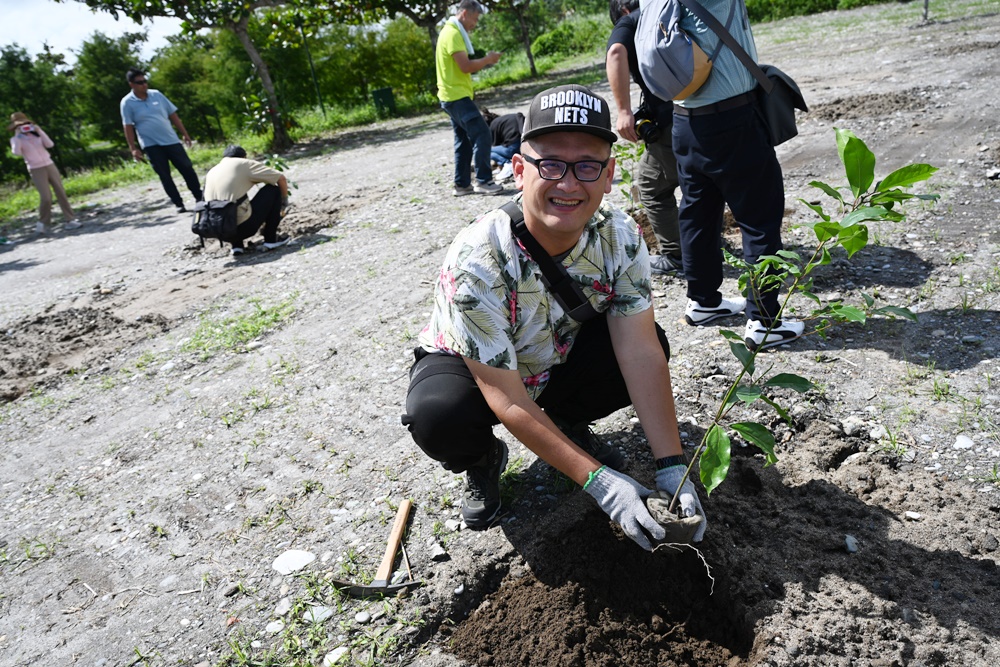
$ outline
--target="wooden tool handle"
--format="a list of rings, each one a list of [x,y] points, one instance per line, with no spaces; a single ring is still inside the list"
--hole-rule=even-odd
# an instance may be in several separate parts
[[[405,499],[400,503],[388,541],[386,550],[380,565],[375,576],[374,582],[387,582],[391,574],[395,556],[401,542],[403,533],[405,529],[412,504],[411,499]]]

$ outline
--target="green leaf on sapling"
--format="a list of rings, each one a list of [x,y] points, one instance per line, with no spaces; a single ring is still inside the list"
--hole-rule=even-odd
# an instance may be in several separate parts
[[[884,191],[891,188],[902,187],[906,187],[918,182],[926,180],[932,176],[939,169],[928,164],[918,163],[905,166],[896,170],[885,177],[878,186],[879,191]]]
[[[748,385],[741,385],[736,388],[735,393],[736,398],[746,404],[749,405],[756,401],[761,395],[761,391],[759,387]]]
[[[731,444],[728,436],[722,427],[717,424],[713,424],[705,437],[706,445],[701,457],[699,469],[700,477],[708,495],[725,480],[728,474],[731,456]]]
[[[854,135],[852,131],[835,128],[840,159],[844,165],[846,174],[852,193],[855,198],[868,191],[874,180],[874,175],[876,160],[874,155],[868,148],[865,143]]]
[[[849,258],[866,246],[868,242],[868,230],[866,226],[862,225],[852,225],[841,230],[838,236],[838,242],[844,249],[847,253]]]
[[[811,181],[809,185],[820,189],[826,194],[842,203],[843,203],[843,198],[838,189],[819,181]],[[803,200],[799,199],[804,203],[809,204]]]
[[[779,387],[788,388],[800,393],[806,392],[814,387],[813,383],[807,379],[797,375],[789,373],[779,373],[774,376],[765,382],[763,386],[772,387]]]
[[[818,242],[822,243],[832,238],[837,237],[843,227],[837,222],[828,221],[824,223],[817,223],[811,226],[816,236]]]
[[[768,429],[759,423],[749,422],[740,422],[731,424],[731,428],[737,432],[743,438],[748,442],[756,446],[766,454],[765,467],[772,465],[778,460],[774,451],[775,441],[773,436]]]
[[[730,347],[731,351],[741,363],[743,367],[749,375],[753,375],[755,371],[755,366],[753,362],[753,354],[746,346],[742,340],[738,342],[730,341]]]
[[[890,317],[894,317],[898,316],[916,323],[918,320],[917,315],[905,307],[891,306],[884,306],[874,310],[872,314],[885,315]]]
[[[838,303],[831,305],[829,311],[835,317],[840,320],[858,322],[863,324],[866,320],[866,315],[862,310],[856,307]]]

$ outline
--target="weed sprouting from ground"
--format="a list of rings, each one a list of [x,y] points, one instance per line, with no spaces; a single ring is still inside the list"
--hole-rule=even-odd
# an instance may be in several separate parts
[[[181,348],[185,351],[197,352],[203,360],[222,350],[243,351],[247,344],[287,320],[295,311],[294,302],[297,297],[297,293],[274,305],[268,306],[262,305],[261,300],[256,298],[247,300],[251,311],[216,319],[210,315],[204,316],[192,336]]]

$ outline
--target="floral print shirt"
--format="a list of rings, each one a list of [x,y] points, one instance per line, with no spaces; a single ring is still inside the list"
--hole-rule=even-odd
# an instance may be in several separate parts
[[[518,370],[530,396],[536,401],[546,385],[551,367],[565,362],[582,324],[570,318],[544,286],[541,270],[512,233],[508,214],[499,209],[485,215],[461,231],[450,246],[436,283],[431,319],[418,338],[426,351],[460,355],[499,369]],[[612,316],[629,316],[651,308],[651,279],[648,250],[636,223],[620,209],[603,203],[583,231],[578,243],[561,261],[570,276],[581,283],[584,294],[598,312],[607,312]]]

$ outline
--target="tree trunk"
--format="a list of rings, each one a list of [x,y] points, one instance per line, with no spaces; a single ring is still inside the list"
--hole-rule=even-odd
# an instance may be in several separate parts
[[[523,6],[514,6],[513,9],[516,13],[519,25],[521,29],[521,34],[532,77],[537,77],[538,75],[531,48],[531,40],[530,31],[525,14],[530,3],[525,2]]]
[[[238,23],[230,24],[230,28],[237,36],[256,69],[268,99],[269,108],[273,131],[272,150],[282,151],[291,147],[293,143],[287,132],[282,118],[274,85],[267,66],[250,38],[247,28],[248,18],[243,18]]]

